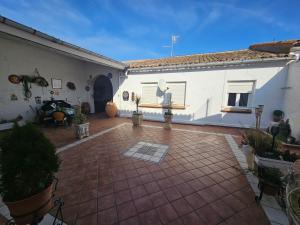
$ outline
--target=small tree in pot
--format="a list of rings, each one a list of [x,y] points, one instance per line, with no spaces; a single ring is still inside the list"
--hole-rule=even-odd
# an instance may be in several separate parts
[[[172,109],[172,96],[170,92],[169,95],[169,101],[167,106],[167,110],[164,114],[164,118],[165,122],[164,127],[166,129],[170,129],[172,128],[172,124],[171,126],[173,116]]]
[[[86,117],[81,111],[80,107],[77,107],[75,110],[74,122],[75,124],[75,133],[77,138],[80,139],[81,139],[85,137],[89,136],[89,122],[87,122],[87,118]]]
[[[0,145],[1,149],[0,154],[0,192],[4,201],[10,210],[10,214],[15,220],[18,225],[38,222],[52,206],[53,185],[54,173],[58,171],[59,165],[59,161],[58,157],[55,153],[55,148],[45,136],[34,126],[30,123],[20,128],[16,123],[13,130],[4,136],[0,141]]]
[[[136,96],[135,101],[136,109],[137,110],[133,112],[132,117],[133,126],[137,126],[141,125],[143,120],[143,116],[142,112],[139,111],[139,106],[141,99],[141,97],[140,96]]]

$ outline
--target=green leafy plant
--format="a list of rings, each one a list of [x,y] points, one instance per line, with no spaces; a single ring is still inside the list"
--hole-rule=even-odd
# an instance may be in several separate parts
[[[281,146],[280,142],[275,140],[274,149],[272,149],[272,137],[268,135],[263,133],[260,131],[256,129],[247,129],[243,135],[243,136],[242,144],[247,144],[254,148],[255,155],[256,154],[260,156],[277,159],[279,159],[279,152],[277,151]]]
[[[86,116],[81,112],[80,108],[77,108],[75,111],[74,120],[73,120],[75,124],[84,124],[87,120]]]
[[[273,113],[273,119],[275,122],[279,122],[282,118],[283,120],[284,115],[284,112],[281,110],[274,110]]]
[[[0,145],[1,149],[0,154],[0,172],[1,176],[0,181],[0,192],[5,202],[6,201],[16,201],[24,199],[40,192],[50,185],[53,181],[54,173],[58,171],[59,165],[59,161],[58,157],[55,153],[55,146],[32,124],[27,124],[20,128],[16,123],[11,132],[7,133],[0,141]]]
[[[167,108],[167,112],[166,110],[165,115],[173,115],[172,110],[172,96],[170,92],[169,98],[169,102],[166,108]]]
[[[277,139],[286,143],[289,136],[290,138],[291,134],[291,127],[289,121],[289,119],[285,120],[287,121],[282,120],[280,121],[279,126],[279,133],[276,137]]]
[[[266,182],[277,186],[281,186],[282,182],[282,179],[281,179],[283,175],[281,171],[279,169],[275,168],[264,167],[259,177],[263,179]]]
[[[139,106],[141,99],[141,97],[140,96],[136,96],[135,100],[136,110],[135,112],[134,110],[134,114],[138,114],[137,115],[141,114],[139,111]]]

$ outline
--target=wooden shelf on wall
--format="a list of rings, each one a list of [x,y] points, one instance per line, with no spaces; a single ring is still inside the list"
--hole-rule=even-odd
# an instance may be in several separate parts
[[[168,107],[168,106],[157,104],[140,104],[139,107],[144,108],[158,108],[167,109]],[[171,109],[173,109],[184,110],[186,107],[182,105],[172,105]]]
[[[232,113],[239,113],[246,114],[250,114],[252,113],[252,109],[242,108],[233,108],[227,107],[229,108],[223,108],[222,107],[221,112]]]

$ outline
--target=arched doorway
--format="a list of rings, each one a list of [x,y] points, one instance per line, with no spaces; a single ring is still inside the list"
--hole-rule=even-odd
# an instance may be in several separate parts
[[[111,82],[109,78],[105,76],[101,75],[96,78],[94,85],[94,98],[95,112],[103,112],[105,111],[105,107],[107,102],[112,100],[113,98],[113,90]]]

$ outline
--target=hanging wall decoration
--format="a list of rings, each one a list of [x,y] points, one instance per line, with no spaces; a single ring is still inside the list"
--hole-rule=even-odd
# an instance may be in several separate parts
[[[35,99],[36,104],[41,104],[41,97],[40,96],[36,96]]]
[[[87,92],[90,91],[90,87],[89,86],[85,86],[85,89]]]
[[[71,90],[75,90],[76,88],[75,84],[72,82],[67,82],[66,86]]]
[[[127,91],[123,91],[122,96],[123,97],[123,101],[128,101],[129,99],[129,92]]]
[[[21,81],[21,80],[20,76],[13,74],[11,75],[9,75],[8,79],[11,83],[15,84],[19,84]]]
[[[31,88],[31,83],[35,83],[37,85],[42,87],[46,87],[49,85],[46,79],[40,76],[39,72],[37,68],[36,67],[32,75],[15,75],[13,74],[8,77],[9,81],[14,84],[19,84],[21,81],[23,86],[24,95],[26,98],[27,99],[31,98],[32,94],[30,90]]]
[[[61,89],[62,87],[62,80],[61,79],[57,79],[53,78],[51,79],[52,83],[52,88],[55,89]]]
[[[12,101],[17,101],[18,99],[16,95],[15,94],[11,94],[10,99]]]

